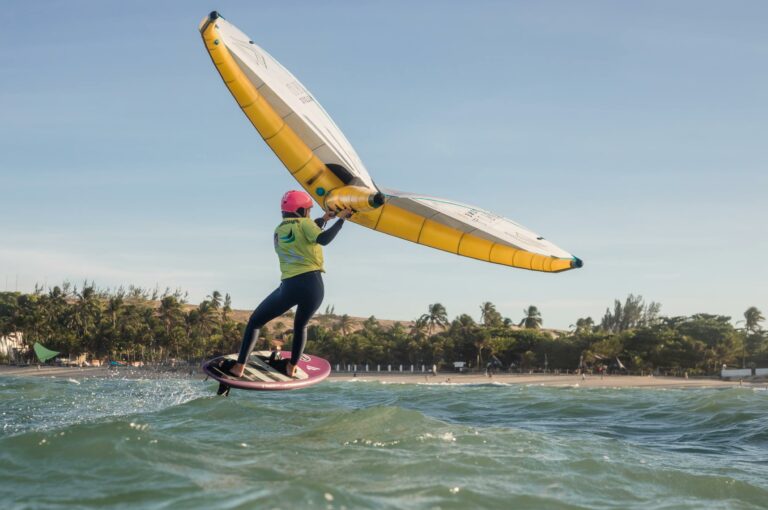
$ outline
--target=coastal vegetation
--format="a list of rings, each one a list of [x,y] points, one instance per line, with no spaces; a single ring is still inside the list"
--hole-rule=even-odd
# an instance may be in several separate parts
[[[337,314],[331,306],[315,316],[308,330],[309,351],[329,359],[334,364],[380,367],[406,365],[453,368],[453,362],[462,361],[474,368],[484,368],[490,363],[514,370],[570,371],[595,368],[636,373],[661,372],[665,373],[714,374],[724,365],[741,367],[768,366],[768,336],[761,326],[766,319],[758,308],[752,306],[735,322],[728,316],[701,313],[689,316],[662,316],[660,303],[646,303],[641,296],[629,295],[624,301],[616,300],[597,324],[591,317],[578,318],[568,331],[545,330],[543,313],[533,304],[514,317],[504,317],[490,301],[479,304],[479,323],[469,313],[461,313],[451,320],[442,303],[428,304],[427,312],[408,322],[379,321],[373,316],[364,320]],[[0,337],[19,332],[26,348],[37,342],[71,357],[161,363],[176,361],[196,362],[213,355],[237,351],[249,312],[232,310],[230,295],[214,291],[197,305],[187,304],[187,295],[178,290],[152,291],[136,287],[101,290],[87,281],[78,288],[68,283],[48,289],[37,287],[32,293],[0,292]],[[293,319],[290,312],[263,327],[259,348],[277,345],[290,346]],[[29,360],[31,351],[22,349]]]

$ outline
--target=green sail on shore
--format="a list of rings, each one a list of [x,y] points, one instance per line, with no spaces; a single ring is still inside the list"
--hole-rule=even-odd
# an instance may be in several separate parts
[[[33,347],[35,353],[40,361],[44,362],[57,356],[60,352],[50,350],[46,348],[36,341]]]

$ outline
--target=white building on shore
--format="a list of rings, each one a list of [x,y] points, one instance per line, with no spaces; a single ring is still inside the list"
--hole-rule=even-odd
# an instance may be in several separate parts
[[[15,332],[8,335],[0,337],[0,358],[4,358],[10,361],[14,361],[18,359],[20,355],[25,354],[28,348],[24,345],[22,332]]]

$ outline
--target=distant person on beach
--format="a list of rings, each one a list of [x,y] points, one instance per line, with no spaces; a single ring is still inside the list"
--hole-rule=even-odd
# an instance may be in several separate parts
[[[276,360],[271,363],[288,377],[294,377],[297,364],[303,352],[306,342],[306,329],[310,319],[320,306],[324,296],[324,286],[321,274],[324,270],[322,246],[329,244],[339,232],[344,222],[353,213],[348,208],[337,213],[327,212],[324,216],[313,221],[309,217],[313,204],[311,196],[303,191],[292,190],[285,193],[281,200],[282,222],[276,227],[273,238],[275,250],[279,259],[281,274],[281,285],[264,299],[252,314],[245,329],[238,360],[225,360],[221,366],[221,370],[237,377],[242,376],[249,356],[258,338],[260,329],[269,321],[281,315],[291,308],[297,306],[294,323],[291,360]],[[328,220],[335,216],[337,220],[330,228],[323,230]]]
[[[503,367],[503,365],[499,359],[495,356],[492,356],[492,358],[486,365],[486,377],[492,378],[495,370]]]

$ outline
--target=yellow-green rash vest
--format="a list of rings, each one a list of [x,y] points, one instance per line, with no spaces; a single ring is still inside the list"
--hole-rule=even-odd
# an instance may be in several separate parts
[[[322,230],[311,218],[286,218],[276,227],[274,235],[274,246],[279,259],[282,280],[313,271],[324,271],[322,247],[317,243],[317,239]]]

